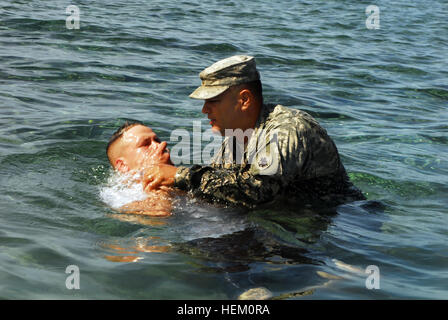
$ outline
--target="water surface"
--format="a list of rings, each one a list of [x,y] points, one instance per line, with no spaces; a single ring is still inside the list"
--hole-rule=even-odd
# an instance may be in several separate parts
[[[276,296],[303,299],[360,299],[447,298],[448,144],[447,1],[376,1],[381,11],[380,30],[368,30],[365,25],[367,1],[220,1],[76,1],[81,11],[80,30],[67,30],[65,25],[67,1],[0,1],[0,297],[7,299],[233,299],[249,288],[266,287]],[[234,54],[254,54],[262,77],[266,101],[304,110],[316,117],[334,139],[350,177],[369,200],[339,206],[332,212],[316,212],[296,207],[262,209],[249,212],[213,206],[186,198],[180,199],[173,216],[167,219],[119,215],[101,200],[100,192],[111,175],[104,150],[110,135],[127,119],[139,120],[152,127],[161,139],[169,141],[171,131],[180,127],[192,131],[192,121],[201,121],[203,130],[209,126],[201,111],[201,102],[187,97],[200,83],[198,73],[213,62]],[[362,270],[373,264],[380,268],[381,289],[366,290],[366,275],[343,270],[337,260]],[[77,265],[81,273],[81,290],[68,290],[65,286],[67,265]],[[318,271],[345,278],[329,283]],[[314,288],[306,297],[292,294]]]

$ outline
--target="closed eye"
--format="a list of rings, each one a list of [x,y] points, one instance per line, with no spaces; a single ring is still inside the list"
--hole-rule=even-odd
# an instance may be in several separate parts
[[[150,137],[148,137],[141,141],[138,147],[149,146],[151,143],[152,142]]]

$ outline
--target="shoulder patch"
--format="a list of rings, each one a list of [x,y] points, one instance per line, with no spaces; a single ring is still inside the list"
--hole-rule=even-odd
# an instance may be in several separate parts
[[[275,153],[270,153],[261,152],[261,153],[256,155],[254,163],[252,165],[254,168],[257,174],[264,175],[274,175],[278,173],[280,166],[280,160],[278,154],[279,153],[273,152]]]

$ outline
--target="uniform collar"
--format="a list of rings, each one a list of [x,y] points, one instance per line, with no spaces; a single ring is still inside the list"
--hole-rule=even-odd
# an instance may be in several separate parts
[[[260,112],[254,128],[254,130],[256,130],[260,127],[262,127],[268,117],[275,107],[275,105],[273,104],[262,104],[262,107],[260,108]]]

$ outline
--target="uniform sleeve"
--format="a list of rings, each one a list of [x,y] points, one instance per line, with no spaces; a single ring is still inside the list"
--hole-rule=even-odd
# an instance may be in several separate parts
[[[307,181],[313,179],[330,175],[340,171],[341,165],[339,155],[336,147],[334,143],[323,128],[317,122],[309,120],[297,123],[296,125],[286,126],[282,126],[275,130],[275,134],[266,145],[269,146],[276,145],[267,152],[268,155],[274,154],[271,150],[277,150],[279,162],[278,169],[275,173],[285,186],[293,182]],[[258,165],[262,161],[258,160],[252,168],[254,172]],[[272,174],[273,169],[268,169],[268,173]]]
[[[267,175],[257,175],[251,174],[248,166],[238,169],[234,168],[228,169],[205,166],[195,165],[190,168],[184,167],[179,167],[175,179],[175,187],[192,192],[194,196],[198,196],[212,201],[235,205],[242,205],[246,207],[252,207],[258,204],[269,202],[278,194],[281,189],[281,183],[276,177]]]
[[[180,189],[192,192],[194,196],[199,196],[210,200],[249,207],[272,201],[296,174],[297,168],[296,158],[298,145],[296,135],[281,131],[273,135],[259,137],[259,145],[252,154],[248,155],[248,164],[241,166],[234,166],[227,168],[216,166],[205,166],[195,165],[190,168],[184,167],[179,167],[175,178],[174,186]]]

